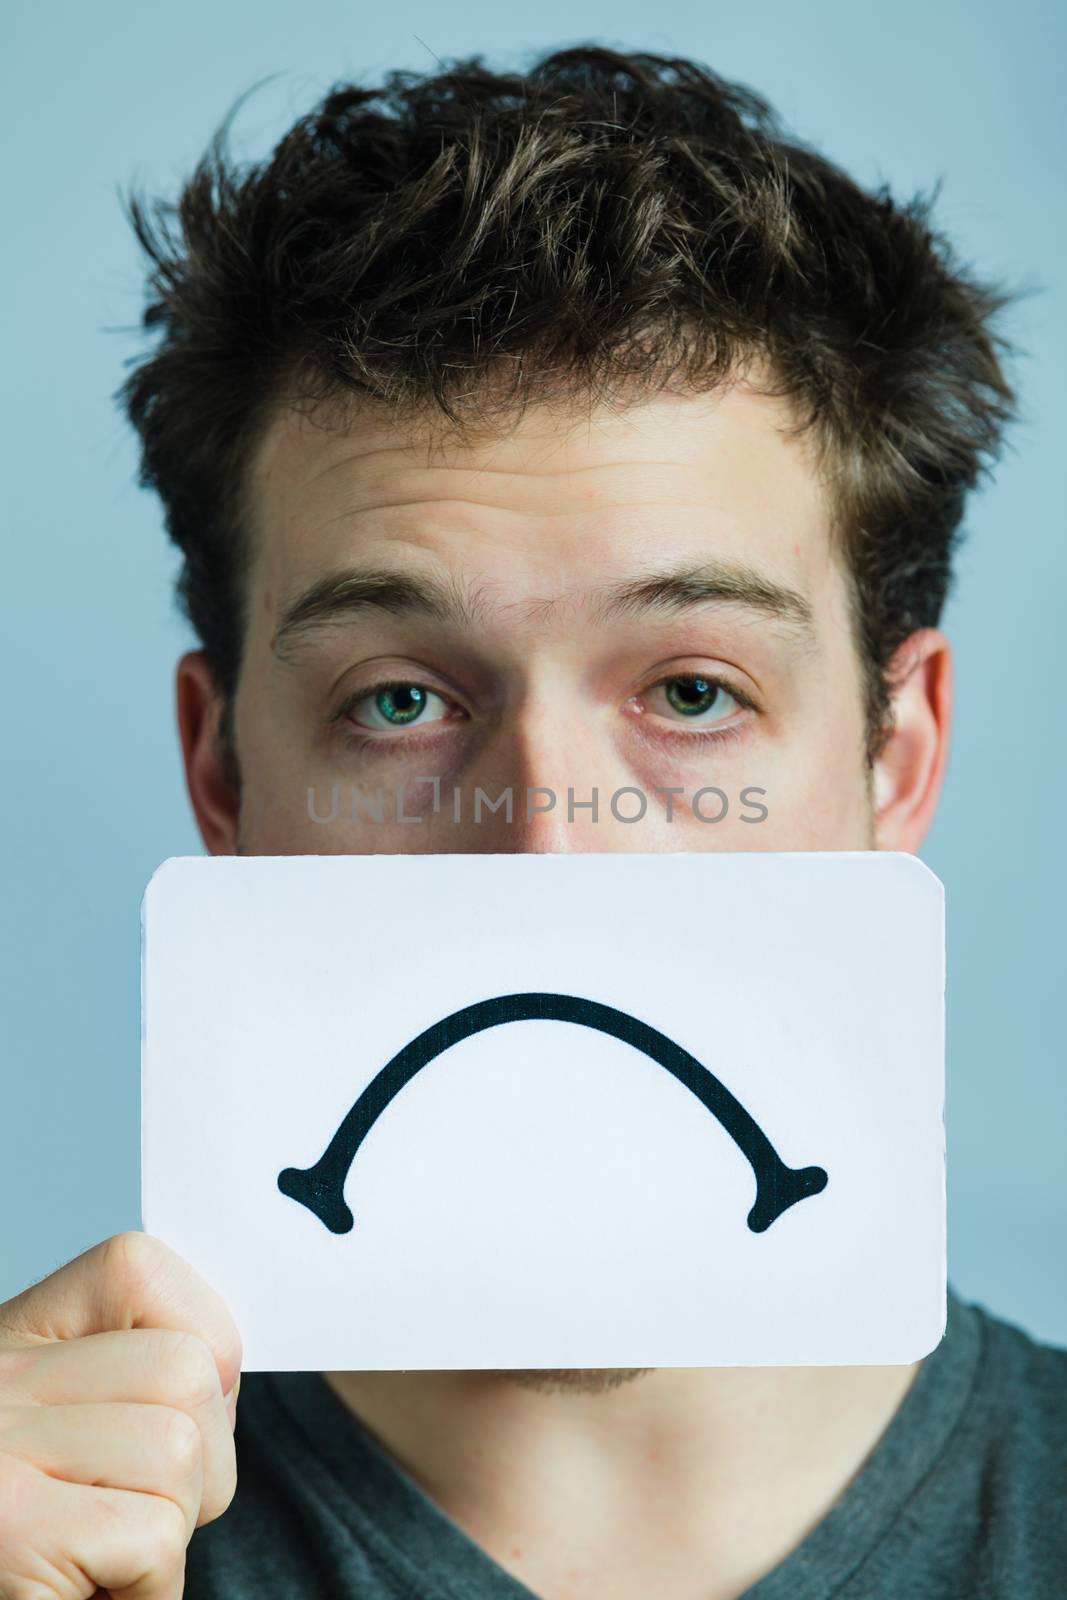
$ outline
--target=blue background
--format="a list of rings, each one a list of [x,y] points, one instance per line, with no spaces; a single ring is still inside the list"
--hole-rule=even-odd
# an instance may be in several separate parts
[[[967,261],[1034,292],[1003,324],[1027,352],[1015,368],[1025,412],[993,481],[973,501],[948,627],[958,650],[958,716],[947,793],[924,857],[946,884],[948,919],[948,1139],[950,1276],[960,1290],[1050,1339],[1067,1344],[1063,908],[1064,650],[1061,623],[1067,575],[1060,491],[1065,370],[1063,6],[1031,0],[1007,6],[825,0],[658,5],[602,0],[580,6],[543,0],[536,14],[478,0],[376,6],[332,0],[185,0],[177,8],[102,0],[20,9],[8,17],[2,73],[6,242],[0,306],[5,325],[2,669],[4,713],[0,1094],[0,1299],[112,1232],[139,1225],[139,898],[160,859],[200,849],[182,784],[173,712],[172,665],[188,639],[170,598],[175,567],[155,500],[135,487],[135,441],[109,398],[140,343],[141,263],[117,195],[131,181],[172,196],[238,92],[274,73],[237,118],[236,148],[255,158],[334,81],[482,51],[490,65],[521,67],[544,48],[589,41],[691,56],[764,92],[794,130],[869,183],[909,193],[945,180],[936,217]]]

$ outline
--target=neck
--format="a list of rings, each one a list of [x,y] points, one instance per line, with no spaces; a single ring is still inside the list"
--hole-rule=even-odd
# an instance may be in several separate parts
[[[596,1380],[593,1374],[559,1374],[550,1388],[535,1374],[460,1372],[324,1374],[329,1385],[425,1492],[495,1560],[546,1600],[578,1593],[590,1597],[651,1593],[730,1600],[780,1562],[827,1512],[869,1455],[912,1383],[919,1364],[903,1367],[663,1369]],[[628,1578],[608,1578],[616,1567]]]

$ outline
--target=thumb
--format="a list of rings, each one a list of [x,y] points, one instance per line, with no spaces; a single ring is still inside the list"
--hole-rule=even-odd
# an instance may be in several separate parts
[[[242,1353],[240,1335],[221,1296],[181,1257],[152,1235],[134,1231],[118,1234],[96,1245],[12,1299],[0,1305],[0,1345],[72,1339],[101,1332],[138,1328],[167,1329],[195,1334],[209,1346],[214,1357],[223,1393],[227,1395],[239,1376]]]

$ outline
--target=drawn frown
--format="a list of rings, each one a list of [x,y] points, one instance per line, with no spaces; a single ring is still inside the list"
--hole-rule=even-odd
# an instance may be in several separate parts
[[[826,1189],[829,1174],[820,1165],[794,1169],[784,1163],[766,1134],[726,1086],[705,1066],[666,1035],[624,1011],[591,999],[554,992],[518,992],[476,1002],[453,1012],[420,1033],[393,1056],[361,1092],[317,1162],[307,1169],[287,1167],[278,1176],[279,1191],[308,1208],[335,1234],[350,1232],[355,1221],[342,1192],[356,1152],[377,1120],[411,1079],[445,1050],[483,1030],[512,1022],[538,1020],[574,1023],[596,1029],[643,1052],[687,1087],[718,1121],[751,1165],[756,1182],[756,1196],[746,1221],[751,1232],[763,1233],[791,1206]]]

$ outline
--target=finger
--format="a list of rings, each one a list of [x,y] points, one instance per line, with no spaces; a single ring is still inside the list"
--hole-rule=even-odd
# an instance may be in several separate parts
[[[0,1408],[0,1454],[23,1462],[48,1476],[70,1482],[155,1494],[171,1500],[182,1512],[188,1540],[199,1522],[203,1484],[200,1430],[187,1413],[164,1406],[108,1403]]]
[[[135,1329],[43,1344],[28,1350],[0,1351],[0,1386],[6,1403],[58,1407],[120,1402],[169,1408],[186,1413],[196,1424],[200,1434],[203,1489],[198,1525],[218,1517],[230,1504],[236,1487],[236,1464],[233,1431],[212,1353],[195,1335],[155,1329]]]
[[[239,1376],[236,1381],[233,1388],[224,1398],[224,1404],[232,1433],[236,1431],[236,1411],[241,1381]]]
[[[231,1389],[240,1371],[241,1345],[239,1333],[223,1300],[186,1261],[152,1235],[129,1231],[103,1241],[0,1307],[0,1343],[68,1340],[111,1330],[164,1328],[196,1334],[211,1348],[224,1394]]]
[[[67,1483],[35,1472],[19,1489],[17,1510],[20,1525],[32,1527],[36,1535],[32,1549],[24,1546],[14,1558],[20,1564],[16,1570],[4,1569],[3,1582],[18,1593],[56,1595],[58,1600],[86,1600],[102,1589],[114,1600],[182,1600],[187,1540],[185,1521],[179,1508],[166,1497],[126,1490]],[[0,1506],[0,1531],[4,1531],[5,1506]]]

